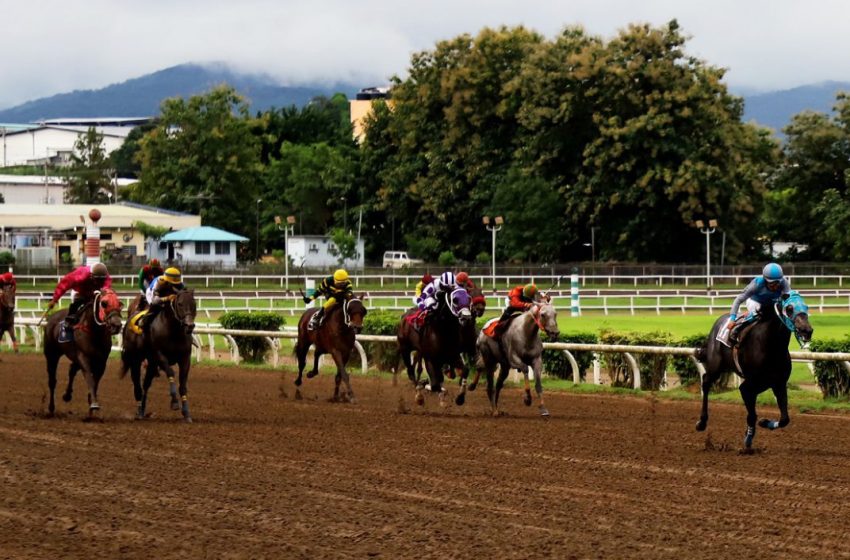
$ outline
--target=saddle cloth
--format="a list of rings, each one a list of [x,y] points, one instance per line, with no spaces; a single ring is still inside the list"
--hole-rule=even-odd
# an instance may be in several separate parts
[[[129,321],[130,328],[134,333],[138,334],[142,334],[142,329],[138,323],[150,310],[146,309],[145,310],[138,312],[131,317]]]
[[[498,318],[494,318],[486,322],[482,330],[485,334],[491,338],[494,338],[497,329],[502,322]],[[506,324],[510,323],[513,319],[522,314],[522,311],[515,311],[503,322]]]

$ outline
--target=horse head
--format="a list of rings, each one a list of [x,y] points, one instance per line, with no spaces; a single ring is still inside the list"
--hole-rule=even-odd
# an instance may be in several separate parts
[[[556,310],[549,300],[544,301],[536,304],[531,308],[532,315],[539,328],[545,332],[551,339],[556,340],[560,333],[556,317]]]
[[[94,312],[95,322],[99,325],[106,325],[112,335],[118,334],[121,330],[122,326],[121,310],[123,305],[117,294],[113,290],[106,288],[96,293],[94,304]]]
[[[451,313],[455,316],[462,325],[466,324],[475,319],[470,308],[471,303],[471,299],[468,292],[463,288],[456,288],[446,297],[447,307]]]
[[[16,287],[13,285],[6,285],[0,292],[0,307],[6,310],[10,313],[14,312],[16,304]]]
[[[191,334],[195,328],[195,319],[197,311],[197,305],[194,296],[194,289],[185,289],[177,292],[172,302],[172,307],[175,317],[182,326],[186,334]]]
[[[361,333],[363,326],[363,320],[368,311],[360,299],[356,298],[351,299],[346,301],[343,307],[345,324],[357,334]]]
[[[486,310],[486,299],[481,288],[476,287],[469,290],[468,291],[471,298],[471,307],[473,315],[477,318],[483,316]]]
[[[808,307],[799,293],[793,290],[774,306],[777,315],[785,326],[794,333],[801,345],[806,345],[811,341],[813,330],[809,322],[808,315]]]

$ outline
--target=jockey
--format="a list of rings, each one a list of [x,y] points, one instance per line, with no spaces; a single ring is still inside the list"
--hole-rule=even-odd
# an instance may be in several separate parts
[[[323,279],[321,283],[312,296],[304,296],[303,301],[308,304],[322,295],[326,296],[326,301],[322,307],[310,318],[308,325],[308,330],[314,330],[321,325],[323,318],[328,312],[338,301],[343,300],[348,301],[354,297],[352,284],[350,280],[347,271],[343,269],[338,269],[330,276]]]
[[[429,311],[436,308],[439,302],[439,295],[450,293],[458,287],[455,276],[452,272],[444,272],[441,276],[433,281],[423,288],[422,292],[417,300],[417,305],[422,312],[419,317],[423,317]]]
[[[536,303],[543,301],[544,297],[535,284],[529,283],[530,284],[515,286],[509,293],[509,301],[508,305],[499,319],[495,332],[497,337],[501,336],[507,327],[509,318],[516,312],[523,312],[528,310]]]
[[[0,290],[8,286],[16,287],[16,281],[14,276],[12,272],[7,272],[0,275]]]
[[[469,276],[465,271],[460,271],[456,276],[456,280],[458,287],[461,287],[469,291],[475,288],[475,284]]]
[[[757,276],[750,282],[742,293],[737,296],[732,305],[728,322],[715,339],[728,347],[733,346],[736,342],[735,337],[743,326],[756,319],[761,308],[766,304],[773,304],[790,292],[790,282],[784,277],[781,265],[774,263],[769,263],[764,268],[761,276]],[[737,315],[741,303],[746,303],[748,314],[739,321]]]
[[[139,270],[138,277],[138,286],[142,294],[145,294],[151,282],[156,278],[162,275],[164,271],[158,259],[153,258]]]
[[[183,284],[181,271],[175,267],[168,267],[163,274],[157,277],[150,282],[145,295],[146,300],[150,308],[148,314],[144,317],[143,328],[146,330],[161,310],[163,306],[164,302],[172,300],[177,293],[185,289],[185,285]]]
[[[79,319],[78,315],[81,309],[94,298],[95,292],[111,287],[111,280],[106,265],[102,263],[96,263],[90,267],[86,265],[82,266],[67,274],[60,280],[48,305],[48,310],[52,309],[63,295],[71,289],[75,292],[57,342],[69,342],[71,338],[71,328]]]
[[[416,285],[415,290],[414,299],[418,299],[421,295],[425,287],[432,283],[434,279],[429,273],[425,273],[422,278]]]

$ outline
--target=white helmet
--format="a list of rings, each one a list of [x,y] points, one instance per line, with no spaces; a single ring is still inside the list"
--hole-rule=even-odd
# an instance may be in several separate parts
[[[455,275],[451,272],[446,272],[442,273],[440,277],[440,281],[441,285],[449,287],[456,287],[456,282]]]

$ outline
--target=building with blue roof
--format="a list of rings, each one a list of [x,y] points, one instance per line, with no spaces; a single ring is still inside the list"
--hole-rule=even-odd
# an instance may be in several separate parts
[[[174,262],[178,264],[213,265],[224,268],[231,268],[236,266],[237,256],[237,244],[248,241],[248,238],[210,226],[200,226],[187,228],[170,232],[158,240],[152,240],[149,244],[147,254],[149,258],[158,258],[163,261]]]

